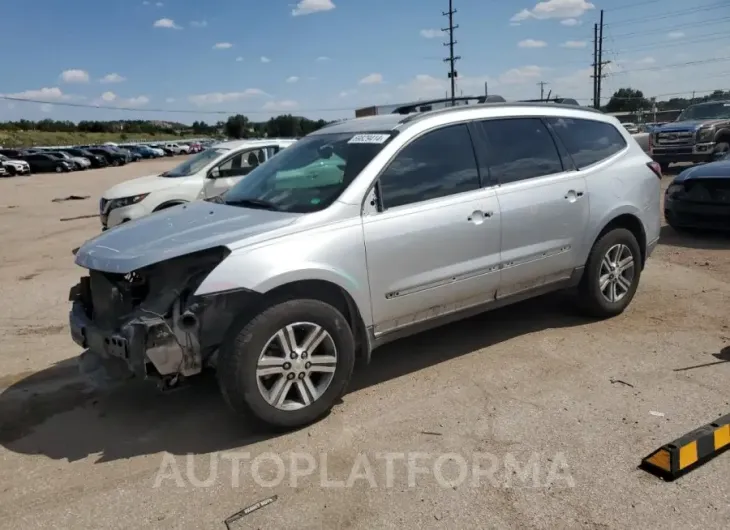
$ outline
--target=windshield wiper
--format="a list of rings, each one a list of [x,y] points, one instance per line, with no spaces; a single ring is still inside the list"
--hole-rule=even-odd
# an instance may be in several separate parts
[[[224,200],[223,202],[228,205],[256,208],[257,208],[275,211],[280,211],[280,208],[272,202],[260,199],[250,198],[241,198],[243,199]]]

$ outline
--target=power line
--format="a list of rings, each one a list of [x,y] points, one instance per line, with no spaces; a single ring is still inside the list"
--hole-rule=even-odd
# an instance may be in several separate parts
[[[632,53],[638,51],[651,51],[657,49],[663,50],[670,47],[685,46],[692,44],[706,43],[721,40],[727,40],[727,33],[723,32],[716,33],[711,33],[696,39],[679,39],[669,42],[656,42],[643,44],[635,47],[616,50],[612,50],[612,53]]]
[[[459,26],[453,24],[453,16],[457,11],[453,7],[453,0],[449,0],[449,10],[443,13],[443,16],[448,16],[449,23],[449,27],[441,30],[449,33],[449,42],[443,44],[449,47],[449,57],[443,61],[450,63],[450,70],[448,74],[451,86],[451,102],[452,106],[455,106],[455,84],[458,73],[455,69],[455,63],[462,57],[454,55],[454,45],[457,43],[454,39],[454,32]]]
[[[730,56],[725,58],[716,58],[703,60],[691,61],[660,66],[625,70],[620,70],[622,71],[612,73],[612,75],[617,75],[626,73],[630,73],[648,71],[660,71],[668,69],[674,69],[700,65],[717,63],[730,61]]]
[[[626,33],[613,34],[613,36],[617,38],[628,38],[636,36],[641,36],[658,34],[675,30],[683,30],[694,27],[712,25],[719,23],[725,23],[730,20],[730,17],[723,17],[708,20],[704,20],[662,28],[646,31],[637,31]]]
[[[649,19],[645,16],[621,20],[613,22],[610,26],[611,27],[619,25],[627,25],[637,23],[643,23],[656,21],[683,15],[709,11],[720,8],[727,8],[727,3],[723,0],[718,4],[716,4],[699,7],[695,7],[687,9],[679,10],[672,12],[668,12],[661,15],[653,16]]]
[[[16,102],[32,103],[79,108],[86,108],[102,110],[112,110],[134,112],[174,113],[191,114],[205,114],[228,115],[242,114],[246,115],[265,114],[271,114],[273,111],[257,110],[242,110],[242,109],[230,110],[179,109],[139,108],[112,106],[104,106],[63,101],[42,100],[30,98],[21,98],[12,96],[0,95],[0,100]],[[352,111],[355,107],[341,107],[339,108],[320,108],[300,109],[300,112],[319,112]]]

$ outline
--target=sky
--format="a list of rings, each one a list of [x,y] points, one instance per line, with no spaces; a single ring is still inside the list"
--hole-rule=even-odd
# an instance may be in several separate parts
[[[147,119],[214,122],[240,112],[259,122],[282,112],[329,120],[354,116],[354,108],[445,96],[449,87],[446,40],[448,0],[33,0],[3,0],[0,47],[4,52],[0,66],[0,95],[43,102],[39,103],[0,100],[0,121],[23,119]],[[661,100],[730,88],[730,0],[545,0],[453,0],[455,31],[459,95],[481,95],[486,90],[509,99],[540,98],[540,82],[545,82],[545,93],[578,99],[588,105],[592,96],[593,26],[604,9],[604,56],[606,77],[603,81],[604,104],[616,89],[629,86]],[[86,108],[82,105],[126,109]]]

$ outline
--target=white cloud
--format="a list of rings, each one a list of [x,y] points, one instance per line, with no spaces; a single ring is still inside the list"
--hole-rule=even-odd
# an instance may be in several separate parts
[[[585,48],[587,45],[587,41],[567,41],[562,44],[561,43],[561,47],[574,49]]]
[[[134,97],[124,101],[123,105],[128,106],[136,107],[145,105],[149,103],[150,99],[146,96],[137,96],[139,97]]]
[[[419,74],[407,83],[398,87],[403,93],[398,99],[405,100],[431,99],[445,97],[450,89],[450,81],[445,77],[436,77],[426,74]],[[485,86],[487,82],[491,93],[494,87],[498,85],[497,81],[487,76],[462,76],[458,78],[456,87],[458,94],[462,92],[466,95],[479,95],[484,94]]]
[[[187,98],[189,102],[199,106],[208,105],[212,105],[239,101],[253,97],[264,96],[268,96],[265,92],[256,88],[250,88],[240,92],[234,92],[220,93],[220,92],[192,95]]]
[[[518,42],[518,47],[523,48],[542,48],[547,46],[547,43],[545,41],[530,39],[526,39]]]
[[[101,96],[101,100],[105,101],[106,102],[112,102],[116,100],[117,99],[117,95],[110,91],[106,91],[108,92],[104,92]]]
[[[54,106],[50,104],[44,104],[40,105],[40,110],[45,113],[51,113],[54,108]]]
[[[538,66],[530,65],[511,69],[505,72],[498,77],[499,84],[521,84],[533,81],[543,75],[545,69]]]
[[[262,56],[260,59],[261,63],[270,63],[271,61],[271,59],[265,56]]]
[[[102,83],[119,83],[127,80],[126,79],[126,78],[117,73],[110,73],[100,79],[101,84]]]
[[[364,85],[368,85],[379,84],[383,83],[383,78],[382,74],[378,73],[372,73],[365,77],[360,80],[358,84]]]
[[[229,49],[233,47],[234,46],[230,43],[226,42],[219,42],[221,43],[216,43],[213,47],[213,49]]]
[[[153,27],[157,28],[176,29],[183,29],[175,23],[174,20],[167,18],[163,18],[158,20],[153,23]]]
[[[156,2],[155,6],[156,5],[158,7],[162,7],[164,5],[163,2]]]
[[[297,76],[290,76],[290,77],[286,79],[286,82],[291,84],[296,83],[298,82],[300,78]]]
[[[167,103],[173,103],[177,100],[175,98],[169,97],[164,101]]]
[[[681,31],[676,31],[668,33],[668,38],[673,39],[677,39],[681,38],[685,36],[685,33]]]
[[[582,16],[586,11],[595,9],[595,5],[585,0],[545,0],[547,1],[538,2],[532,10],[524,9],[516,14],[511,19],[512,22],[520,22],[531,18],[538,19],[549,19],[554,18],[561,19],[576,18]]]
[[[332,0],[300,0],[291,12],[292,16],[298,16],[307,15],[319,12],[330,11],[336,7]]]
[[[242,56],[240,56],[235,59],[237,63],[238,62],[243,62],[243,60],[244,60]]]
[[[582,22],[574,18],[568,18],[560,21],[560,25],[561,24],[565,26],[572,27],[580,25]]]
[[[71,96],[64,94],[60,88],[56,87],[47,87],[35,90],[27,90],[19,93],[3,94],[5,96],[12,98],[47,101],[55,101],[69,99],[72,97]]]
[[[71,69],[62,72],[60,76],[61,80],[66,83],[89,83],[89,75],[86,71],[78,69]]]
[[[295,109],[298,107],[298,103],[293,100],[283,100],[279,101],[271,101],[266,103],[262,108],[263,110],[268,111],[277,112],[290,111]]]
[[[208,26],[208,24],[206,20],[201,20],[199,21],[192,21],[190,22],[190,26],[196,28],[203,28]]]
[[[318,62],[325,62],[330,60],[330,58],[326,56],[320,56],[316,58],[317,63]]]
[[[420,35],[424,38],[430,39],[437,38],[443,35],[443,31],[436,29],[423,29],[421,30],[420,31]]]

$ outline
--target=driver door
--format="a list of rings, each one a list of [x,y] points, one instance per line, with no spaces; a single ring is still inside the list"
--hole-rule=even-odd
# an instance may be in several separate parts
[[[229,157],[208,171],[203,188],[203,195],[206,199],[223,194],[256,167],[265,161],[265,148],[258,148],[240,151]]]

